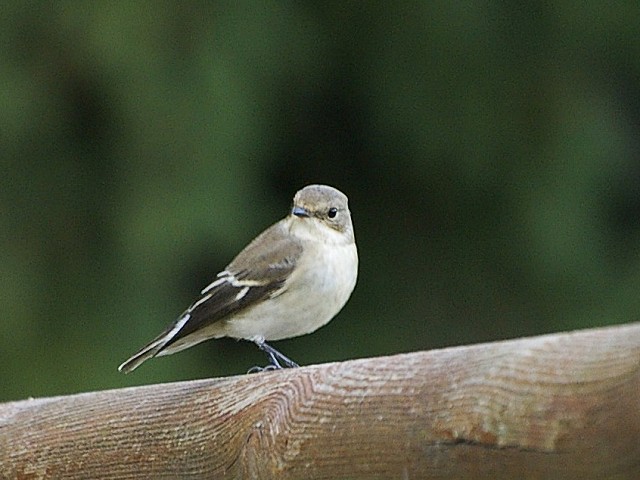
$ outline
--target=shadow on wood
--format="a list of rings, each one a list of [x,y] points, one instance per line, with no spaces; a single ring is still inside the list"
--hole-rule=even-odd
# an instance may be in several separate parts
[[[455,479],[504,478],[593,478],[640,479],[640,324],[630,325],[338,363],[234,377],[138,387],[0,404],[0,476],[4,478],[126,479],[137,478],[238,478],[321,479],[392,478]]]

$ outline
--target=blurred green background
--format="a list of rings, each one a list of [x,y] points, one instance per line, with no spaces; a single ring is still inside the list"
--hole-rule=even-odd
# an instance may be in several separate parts
[[[638,2],[353,2],[5,1],[0,18],[0,166],[0,400],[241,373],[266,359],[252,344],[225,339],[204,344],[173,356],[152,360],[128,377],[115,368],[174,319],[251,238],[286,214],[294,192],[308,183],[330,183],[349,195],[360,253],[360,278],[351,300],[334,321],[314,334],[273,344],[303,365],[635,321],[640,311],[640,12]]]

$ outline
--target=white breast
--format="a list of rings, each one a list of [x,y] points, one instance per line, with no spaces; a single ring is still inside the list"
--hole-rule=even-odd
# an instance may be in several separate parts
[[[354,243],[344,244],[317,242],[308,242],[295,270],[279,294],[235,316],[226,322],[222,330],[224,336],[254,340],[276,340],[293,337],[313,332],[330,321],[343,307],[354,289],[357,277],[358,263],[357,250]]]

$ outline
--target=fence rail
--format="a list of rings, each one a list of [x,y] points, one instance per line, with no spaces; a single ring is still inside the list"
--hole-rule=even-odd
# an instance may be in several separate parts
[[[323,479],[419,478],[428,479],[533,478],[640,479],[640,323],[628,325],[322,365],[233,377],[145,386],[0,404],[0,477],[24,479],[242,478]]]

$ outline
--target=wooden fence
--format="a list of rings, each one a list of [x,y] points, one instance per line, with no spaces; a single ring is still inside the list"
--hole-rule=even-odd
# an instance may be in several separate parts
[[[375,478],[420,479],[640,479],[640,323],[628,325],[322,365],[234,377],[154,385],[0,404],[0,477],[11,479],[263,478],[292,479],[371,479]]]

